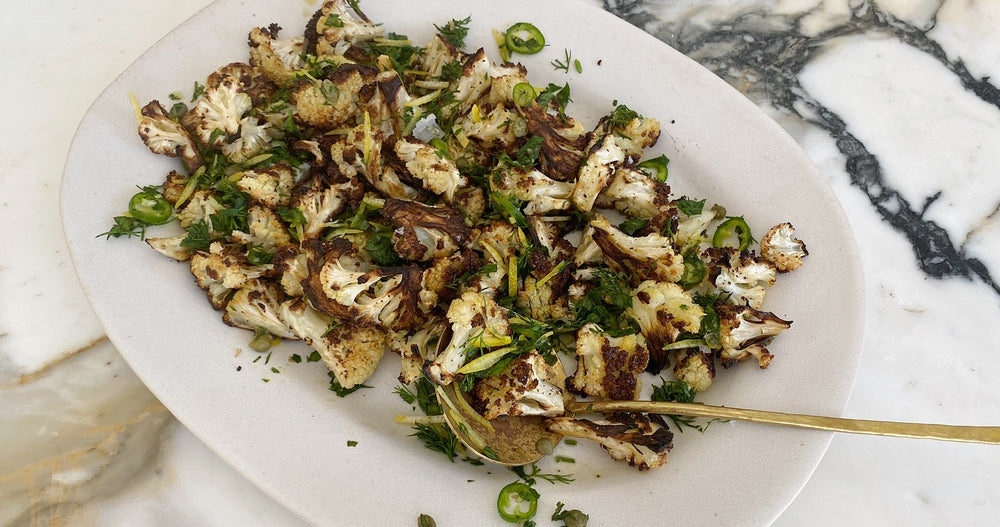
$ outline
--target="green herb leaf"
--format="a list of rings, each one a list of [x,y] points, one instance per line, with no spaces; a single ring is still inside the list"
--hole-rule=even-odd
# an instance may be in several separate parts
[[[465,46],[464,40],[468,34],[471,16],[461,20],[453,19],[446,23],[440,26],[436,25],[434,26],[440,36],[454,46],[461,48]]]
[[[392,231],[388,229],[378,229],[369,236],[365,243],[365,248],[374,263],[380,266],[389,266],[389,267],[401,265],[404,261],[395,250],[393,246]]]
[[[333,372],[328,372],[328,376],[330,377],[330,381],[329,390],[334,392],[337,396],[342,398],[363,388],[371,388],[373,387],[363,384],[358,384],[351,388],[347,389],[343,388],[337,380]]]
[[[706,200],[704,199],[697,201],[686,198],[683,198],[676,201],[676,205],[679,211],[689,216],[700,215],[703,211]]]

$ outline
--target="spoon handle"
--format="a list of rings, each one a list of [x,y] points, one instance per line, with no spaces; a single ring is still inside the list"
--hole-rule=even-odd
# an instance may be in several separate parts
[[[866,420],[787,413],[707,405],[695,403],[682,403],[639,401],[585,401],[567,404],[566,409],[571,413],[635,412],[729,419],[804,428],[850,433],[990,444],[1000,444],[1000,426],[966,426]]]

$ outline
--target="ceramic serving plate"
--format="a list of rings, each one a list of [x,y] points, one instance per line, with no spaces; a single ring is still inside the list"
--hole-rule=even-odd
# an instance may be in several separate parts
[[[366,389],[340,399],[330,390],[322,363],[289,363],[291,354],[309,355],[302,342],[283,342],[267,359],[248,349],[249,332],[226,327],[195,284],[185,264],[167,259],[136,240],[99,238],[139,186],[159,184],[178,161],[149,153],[138,137],[129,94],[142,103],[190,88],[224,63],[248,60],[247,37],[250,27],[279,23],[286,38],[300,34],[318,3],[293,0],[218,0],[159,41],[101,94],[80,124],[68,158],[61,196],[65,229],[80,278],[111,340],[153,393],[190,429],[253,482],[303,518],[317,525],[413,525],[419,513],[428,513],[442,525],[501,525],[495,506],[498,489],[517,478],[509,469],[454,462],[424,448],[393,416],[415,412],[394,394],[399,360],[388,355]],[[782,129],[725,82],[661,42],[594,6],[567,1],[449,1],[367,0],[361,5],[372,19],[422,45],[434,34],[433,24],[472,15],[467,48],[483,47],[498,61],[491,30],[530,20],[544,32],[549,46],[536,56],[514,56],[528,67],[533,84],[571,83],[571,113],[590,127],[618,101],[661,122],[664,135],[648,155],[666,154],[671,160],[669,181],[675,193],[723,204],[731,215],[743,215],[758,234],[780,221],[791,221],[811,251],[803,268],[779,279],[763,306],[795,324],[770,347],[776,358],[766,371],[746,362],[723,372],[701,401],[733,406],[840,415],[853,384],[863,333],[862,277],[853,239],[837,200],[809,159]],[[613,461],[595,444],[561,445],[557,453],[576,462],[542,462],[543,471],[572,475],[572,484],[539,483],[542,525],[559,501],[590,514],[592,524],[765,525],[774,519],[804,485],[826,449],[832,434],[731,422],[678,434],[667,466],[643,473]],[[583,73],[557,71],[549,62],[563,58],[566,49],[581,63]]]

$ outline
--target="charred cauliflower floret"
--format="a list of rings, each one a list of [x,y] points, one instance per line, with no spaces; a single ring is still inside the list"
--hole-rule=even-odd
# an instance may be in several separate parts
[[[259,280],[252,280],[235,292],[227,304],[223,320],[228,325],[254,331],[260,329],[266,330],[269,334],[286,339],[300,339],[284,318],[282,305],[286,299],[278,287],[273,284]]]
[[[288,165],[278,164],[266,168],[243,171],[241,178],[237,182],[237,187],[250,196],[253,201],[263,206],[273,209],[288,205],[295,179],[292,169]]]
[[[715,365],[711,353],[706,353],[694,348],[686,348],[675,352],[675,363],[673,371],[675,379],[686,383],[698,392],[703,392],[709,388],[715,376]]]
[[[792,322],[784,320],[769,312],[760,311],[745,305],[732,306],[718,301],[714,307],[719,316],[721,352],[720,357],[725,361],[733,362],[746,359],[752,356],[757,360],[760,367],[765,368],[770,364],[772,356],[763,345],[770,339],[790,327]]]
[[[404,384],[411,384],[422,376],[426,362],[433,358],[434,351],[433,347],[441,330],[440,320],[435,319],[430,321],[421,328],[417,328],[407,331],[398,331],[390,335],[388,343],[390,350],[401,357],[401,370],[398,380]]]
[[[200,252],[193,254],[190,259],[190,269],[200,287],[205,290],[212,306],[216,309],[220,309],[225,306],[226,299],[233,290],[243,287],[248,281],[273,273],[273,265],[251,265],[244,253],[235,248],[226,246],[219,242],[213,242],[208,253]]]
[[[191,225],[200,221],[204,221],[209,222],[212,215],[216,214],[223,208],[210,191],[200,190],[194,192],[190,197],[175,214],[179,221],[181,226],[185,229]]]
[[[460,287],[459,280],[462,275],[477,269],[481,266],[480,259],[476,252],[468,249],[464,249],[447,257],[435,259],[428,268],[423,271],[418,306],[422,312],[427,313],[453,299]]]
[[[524,277],[524,286],[518,292],[515,301],[516,306],[535,320],[545,321],[566,318],[570,313],[569,304],[566,298],[552,288],[555,284],[552,279],[542,282],[531,275]]]
[[[271,139],[269,132],[270,124],[266,123],[260,123],[256,117],[244,117],[240,122],[238,137],[221,147],[222,152],[232,163],[245,163],[263,152],[269,147]]]
[[[571,199],[577,208],[584,212],[589,212],[593,207],[599,195],[609,183],[618,166],[625,160],[626,154],[618,145],[614,137],[609,134],[602,137],[594,142],[588,150],[584,163],[580,170],[571,195]]]
[[[500,171],[501,177],[496,183],[496,188],[520,200],[528,202],[523,210],[526,215],[543,214],[556,210],[568,210],[573,205],[569,199],[574,187],[573,183],[557,181],[532,168],[505,168]]]
[[[491,82],[491,86],[488,95],[487,102],[491,104],[504,104],[509,105],[513,103],[513,89],[517,84],[529,82],[527,78],[527,70],[522,64],[509,64],[495,65],[491,66],[488,72]]]
[[[675,236],[678,244],[683,247],[697,246],[708,239],[707,231],[712,222],[717,219],[715,210],[704,208],[700,214],[690,215],[685,215],[679,218]]]
[[[420,57],[419,63],[421,71],[427,72],[431,77],[440,77],[443,69],[447,64],[463,59],[465,53],[444,39],[439,35],[435,35],[424,48],[423,53]]]
[[[343,55],[355,44],[371,41],[384,35],[384,31],[381,26],[371,21],[358,7],[358,3],[347,0],[326,0],[308,23],[305,31],[306,51],[319,56],[330,55]]]
[[[185,261],[189,259],[194,251],[189,247],[183,246],[183,242],[187,237],[187,233],[182,235],[167,237],[147,237],[145,240],[149,246],[161,254],[177,261]]]
[[[761,257],[775,265],[778,272],[784,273],[799,268],[802,264],[802,258],[808,255],[805,244],[800,239],[794,238],[794,227],[789,223],[785,222],[774,226],[765,234],[760,243]]]
[[[641,383],[639,376],[646,368],[649,357],[645,339],[639,334],[626,335],[621,337],[609,337],[597,324],[589,323],[577,330],[576,346],[577,368],[573,376],[568,379],[568,388],[573,392],[598,398],[618,400],[629,400],[638,398],[641,390]]]
[[[599,443],[615,460],[625,462],[641,471],[659,467],[665,463],[667,454],[672,448],[673,435],[661,417],[654,414],[614,414],[601,421],[595,421],[565,417],[558,417],[547,420],[546,425],[549,430],[570,437],[589,439]]]
[[[511,340],[511,328],[505,311],[494,301],[484,294],[473,292],[466,292],[459,298],[452,301],[447,312],[447,320],[450,327],[451,337],[448,343],[426,370],[428,377],[434,382],[441,385],[450,384],[456,377],[460,368],[465,364],[468,350],[476,348],[491,347],[508,344]]]
[[[639,218],[651,218],[655,216],[662,210],[671,205],[670,190],[669,186],[662,182],[656,180],[637,170],[622,167],[616,170],[609,184],[599,195],[596,202],[597,206],[604,208],[613,208],[627,216]]]
[[[351,242],[343,238],[338,238],[329,243],[311,242],[308,249],[308,277],[302,284],[304,295],[315,308],[327,314],[347,320],[376,325],[392,330],[412,329],[420,322],[417,299],[421,278],[421,270],[416,267],[367,269],[367,265],[357,261],[357,252]]]
[[[259,67],[271,81],[281,88],[290,88],[296,83],[296,71],[301,69],[305,66],[302,56],[305,51],[305,38],[301,36],[290,39],[278,40],[278,34],[281,28],[277,24],[272,24],[267,28],[253,28],[249,34],[250,60],[252,65]]]
[[[536,104],[519,109],[527,120],[528,135],[544,138],[540,147],[539,164],[543,172],[550,177],[559,181],[574,181],[577,177],[584,154],[590,140],[582,124],[573,118],[550,114],[543,108]]]
[[[387,348],[388,334],[381,328],[369,326],[356,326],[339,322],[332,318],[311,308],[303,300],[295,300],[283,304],[282,316],[289,324],[293,332],[319,353],[324,363],[342,388],[350,389],[369,379],[376,369]]]
[[[181,123],[192,132],[201,144],[215,148],[223,147],[228,137],[238,133],[242,117],[252,108],[252,99],[244,90],[241,82],[231,75],[225,75],[214,85],[208,86],[193,108],[181,118]]]
[[[489,151],[504,151],[508,146],[513,145],[518,138],[517,129],[512,123],[521,119],[516,112],[510,110],[502,104],[494,105],[484,116],[478,106],[474,107],[470,115],[457,121],[459,127],[467,137],[476,141],[482,149]]]
[[[328,225],[331,219],[341,212],[350,204],[360,201],[363,196],[364,188],[360,180],[355,178],[339,183],[329,184],[323,177],[314,176],[295,189],[289,203],[290,207],[298,209],[307,222],[303,226],[303,239],[312,239],[318,237]]]
[[[193,138],[185,128],[171,119],[161,104],[154,99],[141,109],[138,128],[139,135],[148,148],[155,153],[180,158],[187,170],[191,173],[202,166],[203,162]]]
[[[486,419],[494,419],[501,416],[556,416],[564,414],[564,394],[565,374],[559,361],[549,364],[537,351],[533,350],[512,360],[499,374],[477,379],[472,391],[473,405]]]
[[[395,142],[394,149],[397,155],[411,175],[422,183],[423,188],[444,197],[447,202],[452,203],[458,190],[468,185],[468,181],[466,177],[460,174],[459,170],[453,161],[438,153],[437,149],[430,145],[421,141],[413,139],[403,139]]]
[[[378,74],[378,69],[352,64],[343,64],[327,77],[320,79],[301,79],[291,93],[291,102],[296,108],[296,120],[304,125],[317,127],[323,129],[333,129],[345,123],[353,127],[359,114],[360,94],[363,87],[373,82]]]
[[[682,277],[684,270],[683,256],[677,252],[673,243],[669,238],[653,233],[639,237],[629,236],[610,224],[603,215],[598,214],[590,224],[594,230],[592,237],[594,241],[600,248],[606,262],[617,271],[631,273],[634,281],[651,280],[666,282],[676,282]]]
[[[415,202],[387,198],[381,212],[391,223],[394,229],[393,236],[395,250],[404,258],[411,261],[427,261],[448,256],[471,242],[471,231],[464,221],[463,215],[451,206],[430,206]]]
[[[776,270],[774,264],[749,252],[739,253],[734,249],[712,248],[707,251],[710,256],[710,274],[717,289],[721,292],[728,294],[728,299],[730,303],[738,305],[747,305],[755,309],[759,309],[763,302],[766,292],[763,284],[772,285],[776,279]]]
[[[637,158],[641,157],[645,149],[655,145],[660,135],[660,125],[656,119],[641,116],[631,119],[627,124],[615,128],[614,133],[616,143],[628,157]]]
[[[272,209],[258,205],[251,205],[247,212],[248,233],[244,233],[234,230],[232,236],[233,240],[251,247],[256,247],[273,254],[275,251],[292,245],[292,239],[279,217]]]
[[[647,280],[639,284],[632,292],[632,302],[631,311],[639,325],[641,331],[649,343],[650,352],[649,371],[654,373],[658,372],[669,363],[669,356],[663,349],[664,344],[673,343],[682,332],[695,333],[699,331],[704,311],[681,286],[675,283]]]
[[[588,223],[582,232],[579,244],[576,248],[573,259],[574,262],[579,269],[590,264],[599,264],[604,263],[604,257],[600,247],[594,239],[595,228]]]
[[[465,57],[462,64],[462,73],[457,82],[454,95],[460,113],[465,114],[492,86],[490,74],[492,66],[482,47],[475,52]]]

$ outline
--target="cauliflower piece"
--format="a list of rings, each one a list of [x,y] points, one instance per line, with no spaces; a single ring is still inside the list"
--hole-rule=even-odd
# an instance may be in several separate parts
[[[211,216],[219,212],[223,208],[221,206],[210,191],[200,190],[194,192],[182,209],[176,211],[175,214],[179,221],[181,226],[185,229],[191,225],[200,221],[209,221]]]
[[[185,261],[189,259],[194,251],[191,248],[180,245],[188,234],[182,234],[177,236],[156,238],[146,238],[145,240],[148,245],[158,252],[168,257],[178,261]]]
[[[250,63],[260,68],[271,81],[281,88],[291,88],[296,83],[296,71],[306,67],[301,57],[305,52],[305,38],[301,36],[285,40],[278,40],[278,34],[281,28],[276,24],[272,24],[267,28],[253,28],[250,32],[248,38],[250,50]]]
[[[766,292],[763,284],[772,285],[776,278],[775,264],[747,252],[740,254],[733,248],[712,248],[707,251],[710,261],[710,274],[716,287],[720,291],[728,294],[730,303],[749,306],[757,310],[761,307]]]
[[[646,369],[649,358],[646,342],[642,335],[631,334],[620,337],[609,337],[596,323],[588,323],[577,331],[576,344],[577,366],[575,373],[568,381],[568,387],[571,391],[584,395],[606,399],[619,400],[630,400],[639,398],[641,390],[641,381],[638,376]]]
[[[398,331],[391,334],[388,341],[389,349],[401,356],[401,370],[398,380],[404,384],[411,384],[423,375],[425,363],[433,358],[434,351],[432,344],[441,331],[441,323],[436,319],[429,322],[419,329],[412,329],[408,331]]]
[[[273,284],[257,279],[248,281],[242,288],[237,290],[227,304],[223,320],[227,325],[252,330],[263,329],[273,336],[289,339],[300,339],[283,317],[282,304],[285,300],[280,290]]]
[[[486,115],[477,119],[475,111],[467,117],[459,119],[457,123],[466,136],[477,141],[482,149],[490,151],[502,151],[507,147],[514,144],[518,137],[511,123],[521,119],[516,113],[506,108],[501,103],[491,108]]]
[[[170,157],[179,157],[188,171],[193,172],[204,164],[193,138],[187,130],[168,116],[167,112],[157,100],[153,100],[144,106],[140,111],[138,130],[139,135],[148,148],[154,153],[166,155]]]
[[[494,271],[479,275],[471,281],[470,288],[485,293],[492,297],[498,289],[502,286],[507,275],[507,266],[510,259],[516,254],[515,229],[509,222],[502,220],[496,220],[482,228],[474,243],[474,248],[484,254],[488,263],[497,266]]]
[[[761,257],[774,264],[778,272],[783,273],[798,269],[802,264],[802,258],[808,255],[805,244],[799,239],[794,238],[794,227],[789,223],[785,222],[774,226],[765,234],[760,243]]]
[[[424,188],[436,194],[443,196],[448,203],[453,203],[458,190],[468,185],[468,179],[461,174],[453,161],[444,156],[440,156],[435,148],[426,143],[417,140],[401,139],[395,143],[394,150],[412,176],[421,181]]]
[[[378,73],[373,81],[376,88],[369,99],[362,94],[363,110],[368,112],[370,121],[379,125],[381,131],[392,136],[395,130],[402,130],[405,126],[404,114],[405,106],[411,99],[396,71],[392,69]]]
[[[466,248],[447,257],[435,259],[432,263],[423,273],[418,306],[422,312],[427,313],[444,303],[451,301],[461,285],[457,282],[463,274],[479,268],[481,264],[478,254]]]
[[[632,118],[624,127],[618,127],[614,130],[615,142],[622,150],[627,157],[641,158],[645,149],[656,144],[660,134],[660,124],[655,118],[641,117]]]
[[[237,182],[237,188],[249,195],[254,202],[272,209],[288,205],[295,178],[292,170],[288,165],[278,164],[266,168],[244,171],[241,178]]]
[[[200,287],[206,291],[211,305],[216,309],[222,309],[225,305],[226,299],[232,290],[243,287],[248,281],[273,274],[273,264],[253,266],[248,263],[245,253],[235,248],[225,246],[220,242],[213,242],[208,253],[197,252],[190,257],[190,269]]]
[[[675,248],[673,242],[668,238],[655,233],[640,237],[629,236],[610,224],[603,215],[597,214],[590,224],[594,229],[592,236],[594,241],[600,248],[606,262],[618,272],[626,271],[632,274],[633,281],[652,280],[664,282],[676,282],[682,277],[684,270],[683,256]]]
[[[571,199],[578,209],[584,212],[591,211],[599,195],[609,183],[613,174],[617,169],[618,165],[625,161],[627,155],[618,145],[613,135],[605,135],[594,142],[587,152],[586,160],[580,170],[571,195]]]
[[[244,163],[267,149],[271,140],[269,133],[270,123],[260,123],[256,117],[249,116],[242,119],[239,125],[239,136],[233,141],[222,146],[222,152],[231,162],[239,164]]]
[[[373,40],[384,35],[383,28],[374,23],[357,7],[357,3],[346,0],[326,0],[308,23],[305,31],[306,51],[318,56],[331,55],[343,55],[355,44]]]
[[[543,416],[550,417],[562,415],[564,411],[565,374],[559,361],[549,365],[537,351],[533,350],[513,359],[499,374],[477,379],[472,391],[473,407],[487,419],[494,419],[501,416]]]
[[[542,137],[543,141],[540,148],[539,163],[543,172],[552,178],[561,181],[572,181],[576,179],[583,159],[583,153],[588,147],[590,138],[580,122],[570,117],[549,114],[545,109],[537,105],[519,108],[527,120],[527,134]]]
[[[696,303],[688,292],[677,283],[646,280],[639,284],[632,292],[632,314],[638,322],[641,332],[649,342],[650,352],[649,371],[657,373],[669,363],[669,355],[663,349],[664,344],[673,343],[682,332],[697,333],[700,329],[701,321],[705,314],[701,306]]]
[[[524,277],[524,287],[518,291],[515,301],[517,307],[526,311],[533,319],[543,321],[569,317],[570,312],[569,305],[565,296],[557,294],[553,287],[555,279],[551,279],[539,285],[539,280],[531,275]]]
[[[712,209],[703,209],[702,213],[691,216],[685,216],[678,221],[675,237],[678,244],[683,247],[694,246],[698,245],[707,239],[707,230],[709,226],[716,218],[716,211]]]
[[[277,250],[272,261],[275,269],[275,273],[280,276],[280,283],[283,290],[288,297],[296,297],[303,296],[302,281],[308,279],[308,264],[307,253],[298,251],[298,247],[293,246],[290,246]]]
[[[420,69],[428,73],[433,77],[440,77],[444,66],[452,62],[462,60],[465,54],[458,48],[436,34],[428,43],[424,48],[423,53],[420,58]]]
[[[584,267],[590,264],[600,264],[604,263],[604,257],[600,246],[595,242],[594,237],[595,228],[588,223],[582,232],[580,241],[574,254],[573,260],[577,267]]]
[[[673,370],[675,379],[686,383],[698,392],[703,392],[709,388],[715,376],[715,365],[711,353],[703,353],[694,347],[675,351],[675,365]]]
[[[343,238],[339,238],[330,243],[312,242],[309,246],[308,266],[309,276],[302,284],[304,295],[316,309],[333,316],[381,326],[391,330],[407,330],[416,326],[420,320],[416,305],[422,274],[418,266],[399,269],[379,268],[368,270],[356,258],[356,251],[351,242]]]
[[[394,228],[393,236],[394,248],[400,256],[411,261],[427,261],[448,256],[471,242],[471,232],[460,212],[449,206],[430,206],[415,202],[386,198],[381,212],[392,224]]]
[[[207,77],[206,88],[212,87],[221,83],[228,75],[238,80],[242,91],[250,96],[253,106],[262,105],[272,97],[276,89],[275,84],[269,80],[262,69],[243,62],[233,62],[221,67]]]
[[[216,148],[222,147],[228,137],[239,132],[241,120],[246,112],[252,108],[252,99],[243,89],[243,85],[236,77],[226,74],[216,84],[207,87],[193,108],[181,118],[181,123],[204,145]]]
[[[671,205],[670,192],[670,187],[664,183],[656,180],[639,171],[629,168],[623,167],[616,170],[609,184],[597,197],[596,206],[604,208],[613,208],[627,216],[641,218],[651,218]]]
[[[459,114],[467,114],[470,109],[492,86],[490,74],[492,66],[483,48],[479,48],[477,51],[465,57],[463,63],[463,71],[457,82],[455,93],[455,98],[458,103]]]
[[[465,293],[459,298],[452,301],[446,315],[450,327],[451,337],[444,348],[426,369],[429,379],[440,385],[450,384],[458,376],[458,370],[465,364],[469,348],[490,347],[497,345],[505,345],[511,341],[511,328],[504,309],[485,294],[470,291]]]
[[[292,244],[292,239],[278,215],[271,209],[257,205],[253,205],[248,208],[247,217],[249,234],[233,230],[232,239],[248,246],[255,246],[272,253]]]
[[[509,104],[513,103],[513,89],[517,84],[529,82],[527,78],[527,71],[526,67],[520,64],[509,64],[493,65],[489,68],[488,73],[491,80],[491,85],[487,101],[491,104]]]
[[[363,114],[359,109],[360,93],[365,86],[374,83],[380,71],[371,67],[347,63],[341,65],[326,78],[316,80],[308,79],[300,80],[291,94],[291,101],[296,107],[296,119],[298,123],[325,129],[333,129]]]
[[[350,389],[366,381],[375,371],[387,348],[388,333],[378,327],[366,326],[354,326],[342,323],[335,323],[334,319],[311,308],[301,298],[282,303],[282,318],[288,322],[293,332],[319,353],[324,363],[333,374],[339,385],[345,389]]]
[[[792,322],[784,320],[769,312],[760,311],[745,305],[731,305],[718,301],[714,307],[719,316],[721,352],[720,356],[723,360],[733,362],[745,359],[752,356],[757,359],[760,368],[766,368],[773,357],[762,344],[776,335],[789,328]]]
[[[641,471],[659,467],[665,463],[667,452],[671,450],[673,435],[660,415],[628,413],[611,415],[600,421],[594,421],[569,417],[556,417],[546,421],[546,426],[549,430],[566,436],[589,439],[599,443],[615,460],[625,462]]]
[[[329,221],[343,210],[350,204],[355,203],[363,197],[364,187],[360,180],[356,177],[340,183],[328,184],[321,176],[316,175],[299,186],[293,193],[289,206],[300,210],[305,218],[307,223],[303,226],[303,239],[312,239],[318,237],[327,226]]]
[[[524,213],[528,215],[544,214],[556,210],[568,210],[572,205],[570,198],[574,188],[574,183],[557,181],[532,168],[505,168],[500,171],[501,177],[496,183],[497,190],[505,192],[520,200],[528,202],[524,209]]]

